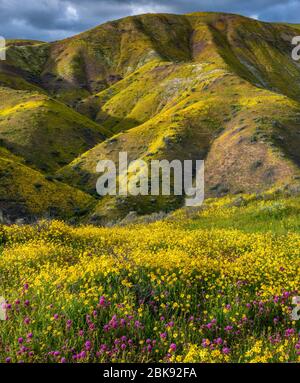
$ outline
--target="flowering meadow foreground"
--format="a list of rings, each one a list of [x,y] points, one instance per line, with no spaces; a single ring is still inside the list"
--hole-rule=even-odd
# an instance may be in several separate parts
[[[213,202],[205,209],[189,214],[183,209],[164,221],[125,227],[99,228],[90,226],[72,227],[57,221],[43,221],[34,226],[0,226],[0,294],[6,298],[7,320],[0,322],[0,362],[7,363],[22,362],[71,363],[104,362],[300,362],[299,321],[291,321],[292,297],[299,294],[300,239],[299,198],[291,198],[282,200],[258,201],[249,197],[238,208],[228,199]]]

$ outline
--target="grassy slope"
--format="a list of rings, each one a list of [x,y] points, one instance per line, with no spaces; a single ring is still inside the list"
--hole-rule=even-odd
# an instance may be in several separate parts
[[[9,39],[7,40],[6,41],[6,45],[7,47],[12,46],[30,46],[35,45],[44,44],[44,42],[39,40],[21,39]]]
[[[87,213],[87,212],[94,204],[93,198],[86,194],[69,186],[48,178],[39,172],[32,169],[18,162],[12,156],[2,157],[2,152],[0,149],[0,209],[11,219],[22,217],[30,217],[30,218],[43,216],[62,217],[66,219],[75,218]]]
[[[126,76],[142,65],[156,58],[169,57],[173,60],[179,60],[188,59],[189,54],[188,43],[190,26],[186,20],[179,16],[143,16],[124,19],[108,23],[84,33],[53,45],[51,49],[51,57],[47,64],[44,74],[53,74],[61,79],[61,84],[56,90],[64,96],[64,88],[80,86],[93,93],[106,88],[118,79]],[[174,31],[170,35],[170,27]],[[52,81],[49,86],[55,86]]]
[[[282,192],[269,191],[260,195],[253,195],[228,196],[217,199],[208,199],[202,207],[197,209],[191,210],[186,208],[180,209],[173,213],[168,220],[177,222],[181,222],[183,228],[191,230],[210,230],[214,229],[237,230],[247,233],[270,233],[283,235],[289,232],[299,233],[300,229],[299,216],[300,200],[299,196],[292,196],[298,193],[297,189],[293,189]]]
[[[6,147],[14,153],[25,158],[28,164],[47,172],[52,172],[68,162],[77,155],[85,151],[101,141],[106,137],[107,132],[95,123],[81,115],[45,95],[35,92],[11,90],[7,88],[0,88],[0,96],[5,101],[0,106],[0,135],[1,145]]]
[[[178,63],[153,60],[108,89],[83,101],[79,106],[80,111],[95,119],[114,132],[123,131],[111,141],[101,144],[74,161],[60,172],[68,181],[88,191],[94,190],[97,176],[95,170],[97,160],[109,157],[115,160],[118,151],[127,150],[133,158],[187,158],[187,152],[190,158],[206,158],[207,194],[218,195],[223,192],[256,191],[268,188],[277,183],[291,182],[297,170],[299,138],[298,122],[299,118],[298,87],[294,86],[299,70],[293,61],[286,55],[288,35],[282,38],[282,27],[259,23],[238,16],[208,15],[199,14],[189,16],[193,29],[190,54],[193,58],[188,62]],[[284,85],[277,69],[280,62],[288,68]],[[242,57],[242,41],[245,37],[248,45]],[[129,202],[124,211],[137,210]],[[238,161],[246,150],[248,155],[243,162]],[[103,204],[111,206],[106,199],[99,208],[103,215]],[[119,203],[112,203],[114,211],[120,209]],[[270,43],[270,39],[281,42],[278,46]],[[291,29],[284,29],[285,33],[292,34]],[[279,61],[274,63],[273,57]],[[144,210],[149,212],[149,206]],[[281,50],[284,44],[283,55]]]
[[[6,69],[16,73],[23,71],[24,76],[38,83],[44,88],[64,101],[72,105],[85,96],[106,88],[118,79],[129,74],[139,67],[155,58],[165,58],[178,61],[189,59],[189,36],[191,32],[191,27],[188,21],[183,17],[172,15],[146,15],[148,16],[131,17],[108,23],[81,34],[65,40],[52,43],[25,45],[19,46],[15,44],[8,47]]]
[[[190,62],[210,64],[215,68],[222,69],[226,68],[254,84],[299,100],[299,68],[291,58],[291,49],[290,42],[295,33],[294,28],[275,24],[263,23],[237,16],[214,14],[193,14],[188,17],[192,30],[190,34]],[[168,97],[167,91],[170,91],[170,85],[166,81],[168,77],[176,79],[176,66],[170,65],[174,60],[166,64],[166,68],[161,67],[155,71],[155,60],[132,75],[108,89],[83,101],[78,107],[82,111],[97,119],[104,121],[107,125],[116,129],[126,129],[127,124],[143,122],[149,118],[149,114],[159,111],[165,100],[169,101],[173,97]],[[188,61],[186,58],[179,61]],[[293,82],[293,86],[287,86]],[[160,98],[159,92],[163,93]],[[286,70],[282,71],[283,66]]]

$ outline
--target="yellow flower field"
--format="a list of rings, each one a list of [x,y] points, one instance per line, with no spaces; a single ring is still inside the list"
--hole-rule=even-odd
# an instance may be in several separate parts
[[[26,226],[1,226],[0,231],[0,295],[5,296],[7,320],[0,322],[0,362],[58,362],[62,363],[107,362],[293,362],[300,360],[299,323],[291,320],[292,298],[298,294],[300,278],[299,265],[300,233],[296,230],[288,230],[284,233],[265,230],[250,230],[204,225],[209,210],[198,214],[191,219],[180,217],[150,224],[139,224],[126,227],[98,228],[90,226],[72,227],[60,221],[45,222]],[[236,208],[229,209],[214,207],[214,214],[220,215],[221,222],[237,212]],[[238,214],[250,214],[250,208],[239,208]],[[291,216],[282,218],[288,223]]]

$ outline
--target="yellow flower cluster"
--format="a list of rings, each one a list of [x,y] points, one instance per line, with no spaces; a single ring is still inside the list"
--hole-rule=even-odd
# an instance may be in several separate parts
[[[299,257],[300,234],[292,233],[281,235],[266,233],[250,233],[229,229],[203,229],[188,225],[184,226],[173,220],[129,227],[97,228],[91,226],[71,227],[60,221],[44,222],[30,226],[3,226],[0,230],[2,245],[0,261],[0,293],[11,303],[17,300],[30,302],[30,310],[26,308],[8,310],[9,321],[0,325],[0,361],[9,354],[10,358],[27,359],[29,354],[19,356],[18,339],[26,337],[25,332],[32,332],[37,339],[33,361],[46,361],[55,349],[67,349],[65,359],[80,358],[69,351],[76,349],[86,355],[77,331],[94,331],[86,337],[94,339],[93,347],[98,348],[105,343],[110,351],[100,352],[97,360],[137,361],[216,362],[242,361],[261,362],[297,360],[297,323],[290,321],[291,298],[300,286]],[[115,348],[107,344],[111,339],[107,332],[115,331],[114,336],[131,336],[135,347],[131,350],[124,344],[122,353],[116,354]],[[120,318],[131,318],[136,322],[131,327],[121,328]],[[85,322],[85,317],[93,314],[98,318],[96,323]],[[72,321],[71,334],[66,333],[66,320]],[[109,303],[99,308],[99,297]],[[268,337],[277,337],[275,342],[269,341]],[[85,326],[90,326],[91,330],[84,330]]]

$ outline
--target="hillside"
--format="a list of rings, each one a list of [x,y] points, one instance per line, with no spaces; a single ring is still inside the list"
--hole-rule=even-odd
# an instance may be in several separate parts
[[[82,153],[105,139],[109,133],[93,122],[50,97],[37,92],[23,91],[16,91],[6,88],[0,88],[0,98],[6,101],[0,105],[0,141],[1,145],[26,159],[28,164],[32,165],[46,172],[55,171],[72,160],[76,156]]]
[[[18,40],[10,43],[7,49],[7,61],[0,63],[0,145],[18,158],[22,158],[27,167],[47,175],[55,173],[59,180],[95,197],[96,165],[101,158],[116,159],[119,151],[128,151],[130,159],[206,159],[206,196],[213,197],[243,193],[260,193],[273,188],[283,189],[290,185],[297,186],[300,174],[300,65],[291,58],[291,39],[298,34],[297,26],[265,23],[235,15],[215,13],[196,13],[187,15],[151,14],[131,17],[107,23],[76,36],[52,43],[34,42]],[[170,211],[182,206],[182,197],[154,198],[150,197],[121,199],[117,198],[93,200],[97,207],[90,210],[89,219],[96,223],[111,218],[116,219],[125,217],[132,210],[140,214],[163,210]]]
[[[5,213],[9,218],[4,219],[4,223],[9,223],[14,222],[14,220],[31,218],[33,220],[42,216],[49,218],[59,217],[71,220],[75,223],[79,218],[86,214],[94,205],[94,201],[91,196],[49,177],[45,176],[41,173],[19,163],[17,159],[13,157],[7,158],[2,158],[2,153],[0,150],[0,211]]]

